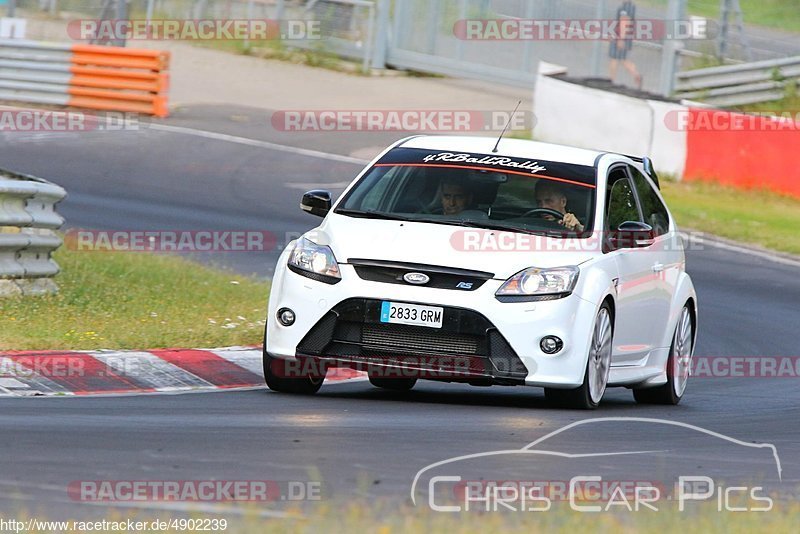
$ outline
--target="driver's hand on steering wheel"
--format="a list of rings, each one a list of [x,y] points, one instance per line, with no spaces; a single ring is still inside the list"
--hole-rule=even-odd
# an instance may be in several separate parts
[[[573,231],[581,232],[584,230],[584,226],[582,225],[574,214],[570,213],[566,213],[559,223],[567,229]]]

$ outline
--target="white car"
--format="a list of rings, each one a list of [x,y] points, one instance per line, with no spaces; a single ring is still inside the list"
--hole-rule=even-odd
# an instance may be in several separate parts
[[[697,296],[686,269],[682,240],[661,195],[649,159],[520,140],[454,136],[414,136],[395,143],[368,165],[333,205],[327,191],[311,191],[302,196],[301,209],[324,218],[319,226],[288,245],[278,260],[269,301],[264,350],[265,380],[272,390],[297,393],[316,393],[329,367],[348,367],[367,371],[374,386],[400,390],[410,390],[419,378],[485,385],[523,385],[544,387],[547,399],[559,405],[595,409],[609,385],[631,388],[637,402],[677,404],[685,392],[697,330]]]

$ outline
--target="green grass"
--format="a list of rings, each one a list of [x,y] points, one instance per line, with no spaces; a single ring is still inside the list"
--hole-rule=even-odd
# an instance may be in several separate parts
[[[797,231],[800,226],[800,199],[762,190],[744,190],[707,182],[662,182],[662,192],[679,226],[693,229],[787,253],[800,254],[800,235]]]
[[[58,294],[39,297],[16,297],[0,299],[0,350],[47,349],[145,349],[175,347],[206,347],[261,344],[269,284],[239,275],[208,268],[178,257],[129,252],[100,252],[72,251],[61,248],[54,256],[63,271],[55,278],[61,290]]]
[[[775,501],[775,506],[770,512],[718,512],[713,498],[706,506],[698,505],[682,513],[677,512],[677,503],[658,503],[659,511],[643,509],[638,512],[626,512],[621,505],[618,512],[581,513],[573,511],[564,503],[555,503],[549,511],[505,512],[468,512],[456,513],[434,512],[424,502],[415,507],[383,499],[366,502],[361,499],[354,502],[323,502],[312,506],[294,507],[251,505],[243,507],[245,515],[238,517],[234,514],[227,514],[226,532],[230,534],[251,533],[286,533],[359,532],[385,534],[447,533],[458,534],[497,532],[558,533],[590,532],[604,534],[633,533],[691,532],[737,534],[764,532],[787,534],[795,532],[800,516],[800,509],[796,504],[788,505]],[[128,519],[150,522],[156,517],[166,521],[176,518],[175,514],[161,514],[157,516],[141,511],[109,511],[105,517],[106,521],[124,521]],[[20,512],[14,515],[19,521],[35,516],[40,520],[49,520],[42,515]],[[193,519],[222,519],[222,515],[189,513]],[[285,515],[279,518],[264,518],[257,515],[265,509]]]
[[[758,103],[740,106],[732,108],[737,111],[774,113],[789,112],[796,118],[800,117],[800,96],[793,89],[795,85],[792,85],[787,96],[780,100],[775,101]]]
[[[800,32],[800,11],[796,0],[740,0],[744,23],[796,32]],[[720,0],[688,0],[688,13],[716,20],[720,18]],[[666,8],[669,0],[644,0],[642,4],[656,5]],[[730,17],[728,21],[735,25],[734,19]]]
[[[554,503],[552,508],[545,512],[487,512],[448,513],[431,511],[424,502],[415,508],[380,501],[367,504],[356,503],[339,507],[321,505],[314,514],[295,520],[271,520],[258,523],[246,522],[232,532],[289,532],[302,533],[325,532],[376,532],[380,534],[446,532],[451,534],[499,532],[566,533],[582,532],[603,533],[675,532],[689,529],[693,532],[747,533],[758,532],[788,533],[793,531],[800,516],[797,506],[778,508],[766,513],[720,513],[710,506],[681,514],[668,509],[668,505],[661,503],[659,512],[579,513],[572,510],[565,503]],[[671,503],[676,510],[677,503]]]

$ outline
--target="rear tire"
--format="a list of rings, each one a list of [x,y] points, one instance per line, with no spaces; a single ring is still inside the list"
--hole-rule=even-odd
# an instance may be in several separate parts
[[[633,389],[633,396],[637,403],[644,404],[677,405],[682,398],[688,381],[693,349],[694,330],[688,305],[683,308],[674,334],[666,367],[667,377],[667,383],[656,387]]]
[[[285,361],[281,359],[272,357],[263,350],[263,365],[265,381],[268,388],[274,391],[285,393],[308,395],[315,394],[320,388],[324,380],[324,373],[319,376],[313,376],[310,374],[298,377],[290,377],[284,376],[285,372],[281,373],[281,369],[285,369]]]
[[[410,391],[415,385],[418,379],[414,378],[394,378],[380,377],[369,375],[369,380],[372,385],[379,388],[397,391]]]
[[[606,388],[610,371],[613,331],[613,322],[609,306],[605,302],[598,312],[595,322],[592,339],[587,360],[587,364],[582,385],[574,389],[567,389],[545,388],[545,396],[548,402],[560,407],[589,410],[597,408]]]

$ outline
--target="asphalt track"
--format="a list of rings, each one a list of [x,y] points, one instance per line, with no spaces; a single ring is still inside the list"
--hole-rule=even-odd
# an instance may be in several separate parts
[[[710,474],[729,481],[764,480],[784,494],[796,494],[800,481],[799,378],[693,378],[683,402],[677,407],[637,406],[626,389],[609,390],[600,409],[591,413],[551,409],[538,388],[482,388],[421,381],[409,395],[378,390],[363,382],[327,385],[314,397],[298,397],[260,391],[92,398],[0,399],[0,509],[8,514],[21,510],[41,511],[56,519],[107,514],[107,507],[77,503],[66,494],[69,482],[84,480],[322,480],[325,499],[386,497],[406,502],[417,471],[434,462],[461,455],[521,447],[568,424],[590,418],[615,417],[655,418],[690,424],[748,443],[772,443],[779,454],[783,477],[778,482],[774,462],[758,451],[685,428],[645,421],[605,421],[573,429],[555,439],[558,450],[583,454],[619,451],[656,451],[594,461],[594,466],[619,479],[669,478],[670,474]],[[169,229],[269,230],[280,236],[311,229],[316,219],[300,212],[298,202],[304,186],[329,186],[336,194],[360,167],[344,158],[338,161],[167,129],[143,128],[137,131],[78,133],[0,133],[0,167],[43,176],[65,186],[70,196],[59,208],[71,227],[138,230]],[[700,305],[698,356],[796,356],[800,320],[798,266],[774,262],[740,252],[707,246],[688,252],[688,268],[697,288]],[[396,135],[278,135],[262,125],[263,111],[211,107],[186,109],[163,124],[348,155],[359,149],[388,142]],[[497,460],[463,468],[470,476],[490,478],[522,476],[553,480],[567,479],[572,460],[551,457],[526,466],[526,476],[513,461]],[[269,276],[278,251],[205,255],[197,259],[243,272]],[[143,503],[146,517],[169,517],[183,508],[157,503]],[[261,508],[281,511],[283,502]]]

